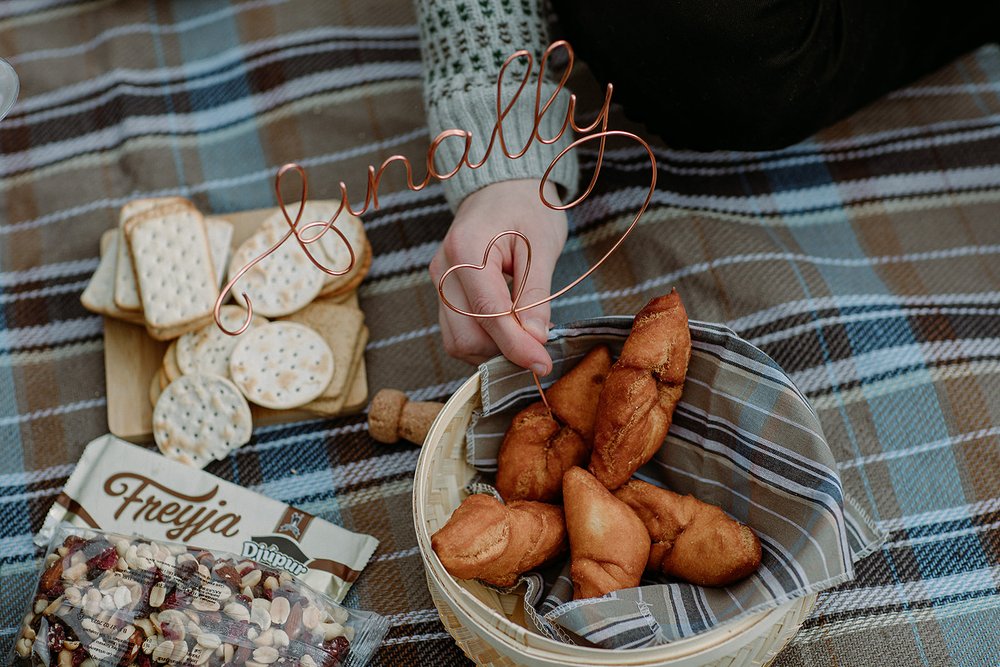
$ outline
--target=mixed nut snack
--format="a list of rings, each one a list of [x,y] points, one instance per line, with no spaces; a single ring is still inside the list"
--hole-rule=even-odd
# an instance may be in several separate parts
[[[373,613],[344,608],[301,583],[290,573],[230,554],[104,532],[66,527],[59,530],[14,646],[14,664],[66,667],[189,665],[224,665],[317,667],[362,666],[376,649],[387,628],[385,619]]]

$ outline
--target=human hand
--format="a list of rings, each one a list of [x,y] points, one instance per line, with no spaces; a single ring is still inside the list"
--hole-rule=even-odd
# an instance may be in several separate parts
[[[524,179],[494,183],[468,196],[462,203],[449,230],[430,264],[429,270],[435,286],[449,267],[459,263],[481,264],[484,250],[493,237],[505,230],[517,230],[531,240],[531,267],[518,305],[530,304],[549,296],[554,268],[567,237],[566,213],[547,208],[538,197],[538,180]],[[473,364],[479,363],[501,352],[512,362],[543,376],[551,372],[552,362],[543,345],[547,337],[550,307],[546,304],[519,313],[523,329],[511,315],[492,318],[471,318],[454,312],[439,302],[439,320],[445,349],[450,355]],[[514,292],[518,287],[526,265],[527,249],[523,241],[513,236],[504,236],[492,249],[483,270],[460,270],[451,275],[445,285],[445,293],[451,303],[464,310],[477,313],[499,312],[511,309],[511,292],[506,278],[512,279]],[[546,182],[544,193],[550,203],[560,203],[555,185]]]

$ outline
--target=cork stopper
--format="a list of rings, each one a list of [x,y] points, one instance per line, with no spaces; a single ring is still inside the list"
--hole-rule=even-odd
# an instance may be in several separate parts
[[[373,398],[370,404],[368,414],[368,429],[371,436],[377,441],[389,444],[399,441],[398,426],[404,405],[409,401],[404,393],[395,389],[381,389]]]
[[[375,394],[369,406],[368,419],[368,429],[372,438],[380,442],[391,444],[403,439],[418,445],[422,444],[430,427],[444,404],[436,402],[422,402],[410,401],[404,393],[395,389],[383,389]]]

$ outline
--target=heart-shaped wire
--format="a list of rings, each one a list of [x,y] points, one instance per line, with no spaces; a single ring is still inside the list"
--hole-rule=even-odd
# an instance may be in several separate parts
[[[221,318],[221,308],[227,297],[241,278],[257,264],[273,253],[289,238],[293,235],[312,265],[330,276],[339,276],[348,273],[353,267],[356,261],[355,251],[344,234],[334,223],[344,207],[343,201],[331,218],[325,221],[314,221],[299,227],[300,221],[305,211],[308,189],[307,175],[303,167],[293,162],[281,166],[275,177],[275,190],[278,206],[289,228],[282,237],[269,248],[242,267],[232,279],[225,285],[216,301],[214,309],[215,324],[225,333],[233,336],[241,334],[249,327],[253,317],[253,303],[248,293],[242,290],[241,295],[246,305],[246,314],[244,322],[235,330],[230,330],[225,327]],[[308,245],[318,242],[330,230],[334,231],[347,248],[350,258],[347,267],[341,270],[332,270],[322,264],[313,254]],[[298,210],[293,220],[288,211],[281,190],[282,179],[289,171],[295,171],[300,177],[301,187]],[[323,227],[314,236],[304,237],[307,231],[317,227]]]
[[[539,195],[543,205],[554,210],[567,210],[579,204],[593,188],[594,184],[593,180],[587,192],[568,204],[554,205],[545,198],[543,189],[553,169],[559,160],[572,149],[589,141],[601,140],[598,158],[599,165],[604,152],[604,142],[607,137],[614,136],[632,138],[641,144],[649,156],[652,169],[652,176],[648,191],[640,207],[629,225],[609,250],[582,274],[562,288],[545,298],[523,306],[517,305],[530,266],[531,246],[530,239],[519,231],[507,230],[496,235],[488,245],[483,265],[460,264],[451,267],[442,274],[438,282],[438,293],[445,306],[458,314],[477,319],[488,319],[517,314],[547,303],[563,295],[588,277],[602,265],[621,245],[637,224],[648,207],[654,193],[656,181],[656,162],[655,157],[648,143],[636,135],[627,131],[608,130],[577,139],[564,149],[553,161],[545,172],[540,182]],[[498,239],[508,235],[515,235],[526,244],[528,261],[517,294],[512,296],[512,307],[508,310],[485,313],[479,313],[465,310],[451,303],[444,294],[444,284],[449,275],[459,268],[475,268],[484,269],[489,252]]]
[[[515,275],[513,284],[514,290],[511,295],[511,309],[493,316],[498,316],[506,314],[513,316],[518,325],[522,326],[518,313],[517,304],[525,287],[527,277],[530,272],[532,251],[530,241],[522,232],[515,230],[506,230],[495,235],[488,243],[483,254],[483,258],[480,264],[463,263],[454,265],[448,268],[439,279],[438,286],[439,297],[445,306],[457,313],[477,317],[452,304],[447,298],[444,291],[444,284],[450,275],[460,270],[482,271],[486,269],[490,254],[495,245],[504,237],[511,236],[523,242],[526,249],[524,267],[519,278]],[[537,374],[531,371],[535,385],[547,410],[551,410]]]

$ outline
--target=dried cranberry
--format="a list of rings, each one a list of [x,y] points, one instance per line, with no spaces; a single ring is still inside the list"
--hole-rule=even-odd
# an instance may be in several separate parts
[[[234,599],[249,608],[252,602],[252,598],[244,594],[241,593],[234,596]]]
[[[164,601],[161,605],[160,609],[173,609],[182,605],[182,601],[176,590],[169,592],[165,597]]]
[[[340,657],[341,661],[345,660],[349,651],[350,644],[346,637],[341,636],[334,639],[335,643],[336,642],[338,653]]]
[[[97,569],[102,571],[106,571],[114,568],[118,561],[118,555],[116,550],[113,546],[109,546],[87,561],[87,565],[89,569]]]
[[[87,651],[81,646],[74,650],[71,655],[72,657],[72,667],[77,667],[81,664],[87,659],[88,655]]]
[[[135,667],[152,667],[152,663],[150,657],[143,653],[141,653],[135,658],[134,663]]]
[[[349,649],[349,643],[347,639],[341,635],[331,640],[324,641],[322,645],[323,649],[340,663],[346,660]]]
[[[82,548],[87,543],[84,539],[75,535],[69,535],[64,541],[63,546],[67,548],[67,555],[71,555]]]
[[[262,597],[269,601],[273,601],[273,589],[263,588],[262,591]]]
[[[66,638],[65,631],[61,623],[51,622],[49,628],[46,638],[47,644],[52,655],[56,657],[62,649],[62,643]]]

